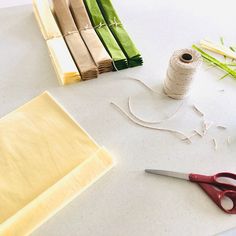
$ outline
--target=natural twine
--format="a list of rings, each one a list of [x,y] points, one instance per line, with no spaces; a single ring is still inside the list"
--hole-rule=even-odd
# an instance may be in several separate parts
[[[201,62],[201,56],[196,50],[192,49],[181,49],[183,50],[179,50],[175,51],[171,58],[170,57],[169,66],[167,72],[166,78],[164,82],[164,91],[166,95],[174,99],[180,100],[185,98],[189,96],[191,87],[195,73],[197,68]]]

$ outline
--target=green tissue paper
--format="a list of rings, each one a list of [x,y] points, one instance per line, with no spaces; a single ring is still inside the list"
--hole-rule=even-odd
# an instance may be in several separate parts
[[[110,0],[96,0],[104,17],[106,22],[117,41],[128,60],[128,66],[131,67],[138,66],[143,64],[143,60],[140,54],[140,53],[134,44],[127,32],[124,28]]]

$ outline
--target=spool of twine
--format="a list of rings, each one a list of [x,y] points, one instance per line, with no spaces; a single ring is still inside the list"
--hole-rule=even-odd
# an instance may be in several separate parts
[[[196,50],[192,49],[181,49],[183,50],[178,50],[174,52],[170,59],[168,68],[166,78],[164,82],[164,91],[166,95],[174,99],[180,100],[185,98],[189,96],[190,94],[191,86],[193,81],[194,75],[197,69],[201,62],[201,56]]]

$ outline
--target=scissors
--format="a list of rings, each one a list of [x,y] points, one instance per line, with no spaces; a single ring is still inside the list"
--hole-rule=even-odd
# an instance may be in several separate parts
[[[197,183],[215,203],[217,206],[225,212],[229,214],[236,214],[236,184],[233,184],[232,181],[236,182],[236,174],[225,172],[218,173],[214,175],[210,176],[203,175],[190,173],[191,174],[186,174],[184,173],[152,169],[146,169],[145,172],[153,174],[171,177],[175,178],[182,179]]]

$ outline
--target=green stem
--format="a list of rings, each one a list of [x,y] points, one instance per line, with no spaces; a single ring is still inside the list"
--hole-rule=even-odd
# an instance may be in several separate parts
[[[227,72],[227,74],[231,75],[235,80],[236,78],[236,71],[233,70],[224,63],[221,62],[207,53],[205,52],[195,45],[191,46],[196,50],[201,53],[202,57],[210,62],[211,62],[226,72]]]
[[[221,77],[220,80],[222,80],[228,76],[230,75],[227,73]]]

